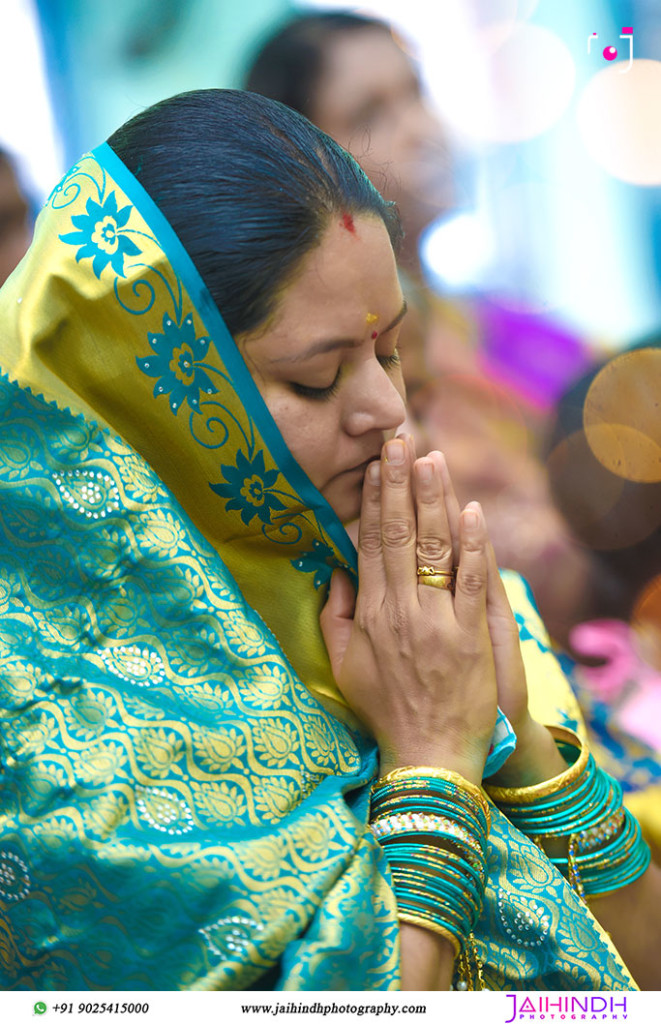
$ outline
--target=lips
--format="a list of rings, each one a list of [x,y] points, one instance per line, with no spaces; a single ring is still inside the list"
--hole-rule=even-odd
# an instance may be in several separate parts
[[[363,462],[354,468],[365,470],[370,463],[375,461],[379,461],[381,456],[380,452],[373,455],[368,458]]]
[[[368,465],[372,462],[380,459],[380,452],[375,455],[371,456],[359,464],[342,472],[348,474],[360,472],[365,472]]]

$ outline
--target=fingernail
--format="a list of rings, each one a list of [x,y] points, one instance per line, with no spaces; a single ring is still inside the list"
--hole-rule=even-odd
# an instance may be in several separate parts
[[[380,475],[381,469],[379,461],[372,461],[367,468],[367,476],[370,483],[377,484],[380,480]]]
[[[425,460],[420,460],[416,465],[417,474],[421,482],[428,483],[431,481],[433,472],[433,462]]]
[[[386,443],[386,462],[393,464],[402,464],[405,459],[405,444],[400,440],[394,439]]]
[[[472,509],[464,510],[463,517],[464,525],[467,530],[472,531],[476,530],[479,523],[479,517],[477,512]]]

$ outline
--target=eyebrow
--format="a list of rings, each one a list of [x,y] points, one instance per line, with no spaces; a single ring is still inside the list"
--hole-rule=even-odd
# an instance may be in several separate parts
[[[313,343],[304,352],[291,356],[283,356],[269,360],[270,363],[301,362],[320,354],[326,353],[341,348],[356,348],[362,343],[353,339],[325,339]],[[379,332],[380,337],[396,327],[403,320],[409,308],[405,299],[402,306],[398,313],[385,329]]]

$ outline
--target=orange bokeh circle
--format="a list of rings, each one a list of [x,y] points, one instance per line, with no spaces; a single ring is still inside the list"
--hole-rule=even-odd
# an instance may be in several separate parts
[[[606,364],[592,382],[584,403],[583,422],[587,441],[595,457],[606,469],[624,479],[640,483],[655,483],[661,481],[661,348],[641,348],[624,353]]]

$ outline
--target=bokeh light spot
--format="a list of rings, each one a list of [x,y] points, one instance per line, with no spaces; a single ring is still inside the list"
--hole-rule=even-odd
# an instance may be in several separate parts
[[[490,236],[487,225],[474,214],[462,213],[433,223],[422,235],[420,245],[421,259],[427,273],[433,278],[454,287],[470,285],[477,281],[492,256],[493,241]]]
[[[661,184],[661,61],[645,60],[634,60],[629,71],[623,74],[619,62],[603,68],[590,81],[584,89],[577,108],[578,127],[585,147],[594,160],[615,177],[634,184],[649,185]]]
[[[661,482],[661,348],[642,348],[625,353],[609,362],[597,375],[591,385],[584,404],[583,421],[587,441],[595,457],[606,469],[622,478],[641,483]]]
[[[430,90],[446,122],[462,137],[485,142],[509,143],[537,137],[554,125],[566,110],[574,91],[576,73],[574,60],[568,47],[557,34],[546,28],[518,20],[511,29],[507,26],[487,26],[472,37],[478,44],[471,58],[452,64],[453,77],[449,78],[444,61],[439,61],[436,53],[429,53],[427,75]]]
[[[519,23],[499,48],[493,53],[491,61],[491,79],[493,91],[493,106],[488,119],[483,127],[483,138],[494,141],[510,142],[533,138],[543,133],[557,121],[565,110],[572,96],[575,80],[575,66],[570,51],[562,40],[548,29],[526,23]]]
[[[520,23],[530,18],[538,5],[538,0],[472,0],[471,11],[474,25],[478,33],[481,47],[490,52],[502,45]]]

